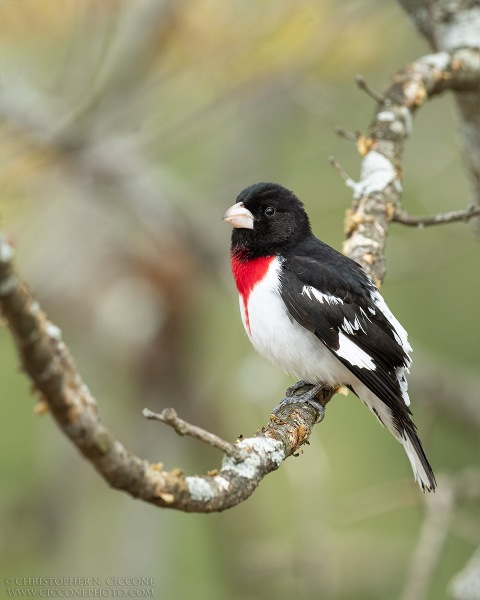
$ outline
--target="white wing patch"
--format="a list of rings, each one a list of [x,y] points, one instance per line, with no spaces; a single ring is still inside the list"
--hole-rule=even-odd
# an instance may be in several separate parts
[[[312,299],[312,294],[316,300],[323,304],[324,302],[331,305],[343,304],[343,300],[339,297],[323,293],[311,286],[303,286],[302,295],[306,295],[310,299]]]
[[[407,355],[407,367],[398,367],[396,370],[397,379],[404,402],[408,407],[410,404],[410,400],[408,392],[408,383],[405,374],[409,372],[409,367],[411,364],[411,359],[407,354],[412,351],[412,348],[408,341],[408,335],[406,331],[390,310],[378,290],[373,290],[371,293],[371,298],[375,305],[380,311],[386,317],[390,324],[395,338]]]
[[[351,322],[345,317],[342,324],[342,329],[347,333],[351,335],[354,335],[360,328],[365,334],[366,332],[359,320],[357,316],[355,316],[353,323]]]
[[[412,350],[412,349],[408,341],[408,335],[406,331],[390,310],[378,290],[373,290],[371,293],[371,298],[373,302],[390,323],[396,340],[407,354]]]
[[[358,367],[371,370],[375,370],[376,368],[375,364],[371,356],[363,350],[356,344],[341,332],[339,332],[339,349],[334,352],[338,355],[346,360],[351,364]]]
[[[397,380],[399,384],[401,393],[404,401],[407,406],[411,405],[410,404],[410,398],[408,392],[408,383],[405,374],[405,372],[409,373],[409,369],[404,367],[400,367],[396,369],[396,374]]]

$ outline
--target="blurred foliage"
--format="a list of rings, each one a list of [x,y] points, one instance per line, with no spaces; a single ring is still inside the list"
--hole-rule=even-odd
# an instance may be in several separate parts
[[[229,439],[256,431],[291,381],[254,354],[242,329],[228,263],[229,234],[220,217],[243,187],[258,180],[274,180],[294,189],[307,205],[316,233],[332,246],[341,247],[343,211],[350,205],[350,194],[326,160],[333,153],[354,177],[360,164],[353,145],[334,136],[334,125],[365,131],[372,109],[371,99],[357,90],[352,80],[360,71],[374,87],[383,88],[394,71],[427,51],[396,4],[364,0],[160,1],[84,0],[6,0],[0,4],[0,224],[17,248],[18,264],[52,320],[61,327],[82,374],[99,400],[103,420],[133,452],[171,468],[181,466],[190,474],[218,466],[219,454],[141,419],[141,407],[175,406],[181,415]],[[354,397],[336,397],[305,451],[268,478],[248,502],[223,514],[204,516],[160,511],[110,490],[66,442],[47,417],[34,417],[28,383],[21,373],[7,330],[0,331],[0,471],[3,480],[0,561],[5,576],[154,576],[158,598],[315,598],[351,600],[397,597],[405,585],[426,509],[402,450]],[[384,293],[393,310],[409,329],[414,347],[422,349],[412,373],[421,380],[423,355],[439,363],[443,378],[478,368],[478,245],[469,226],[458,224],[441,229],[413,230],[392,226],[387,255],[389,267]],[[450,97],[433,101],[418,115],[405,158],[405,209],[418,214],[463,208],[470,194],[462,163]],[[478,430],[459,415],[423,403],[421,386],[411,385],[415,420],[440,481],[479,463]],[[473,552],[480,536],[479,506],[465,502],[456,505],[446,540],[430,582],[428,599],[445,598],[447,585]]]

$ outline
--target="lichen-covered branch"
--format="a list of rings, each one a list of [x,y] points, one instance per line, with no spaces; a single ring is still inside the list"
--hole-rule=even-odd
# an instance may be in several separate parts
[[[427,100],[447,90],[467,93],[478,89],[480,85],[480,53],[478,49],[461,48],[451,53],[441,52],[423,57],[399,71],[393,78],[390,86],[378,102],[372,122],[366,135],[357,137],[357,146],[362,158],[361,178],[357,183],[350,178],[345,179],[347,184],[353,191],[353,204],[346,217],[345,227],[347,239],[344,244],[344,252],[361,264],[374,281],[380,285],[386,274],[385,257],[385,246],[390,222],[403,215],[401,203],[402,183],[402,163],[404,144],[411,133],[414,114]]]
[[[464,210],[446,212],[429,216],[419,217],[413,216],[402,210],[398,210],[393,217],[393,221],[412,227],[416,227],[421,228],[434,225],[446,224],[454,222],[466,222],[472,218],[480,215],[480,206],[473,205]]]
[[[49,321],[25,283],[20,279],[13,267],[13,248],[0,236],[0,311],[14,338],[23,367],[62,431],[90,462],[110,485],[135,497],[159,506],[190,512],[206,512],[221,511],[232,507],[248,498],[267,474],[279,467],[283,460],[298,450],[301,445],[307,442],[317,417],[315,409],[308,405],[285,407],[276,417],[272,416],[268,425],[252,437],[236,442],[225,455],[220,469],[203,476],[186,476],[179,468],[166,472],[161,464],[152,464],[130,453],[103,424],[100,418],[96,401],[79,375],[68,349],[62,340],[60,330]],[[165,419],[185,433],[197,428],[177,419],[171,414]],[[324,406],[330,400],[333,390],[326,388],[318,399]],[[205,439],[208,444],[216,435]]]
[[[462,49],[480,49],[480,2],[476,0],[436,0],[430,3],[423,0],[399,0],[401,4],[417,28],[430,44],[434,50],[454,53]],[[459,130],[463,141],[465,161],[472,181],[473,197],[473,203],[480,206],[480,85],[477,78],[477,84],[471,89],[467,90],[452,88],[454,92],[459,115]]]
[[[241,451],[236,445],[226,441],[216,435],[197,426],[193,425],[178,417],[176,411],[172,408],[166,408],[160,413],[156,413],[146,408],[143,411],[143,416],[150,420],[156,420],[166,424],[173,428],[179,436],[189,436],[211,446],[216,448],[228,456],[239,462],[245,458],[245,452]]]
[[[181,434],[189,434],[220,449],[225,454],[220,468],[203,476],[187,476],[179,468],[167,472],[160,463],[153,464],[130,453],[101,422],[96,401],[81,378],[57,327],[51,324],[26,285],[17,275],[13,266],[13,251],[10,245],[0,236],[0,311],[14,338],[23,367],[62,431],[111,486],[158,506],[190,512],[208,512],[225,510],[247,499],[258,486],[263,477],[274,470],[308,440],[317,417],[316,411],[309,405],[286,405],[260,432],[231,444],[180,419],[172,412],[164,412],[161,419]],[[398,72],[384,95],[378,94],[361,78],[356,81],[378,103],[373,120],[366,135],[346,134],[356,142],[363,160],[360,181],[354,181],[334,162],[346,183],[353,191],[354,203],[346,218],[345,253],[361,264],[376,283],[380,284],[385,276],[385,248],[389,225],[392,220],[408,220],[401,206],[402,159],[404,144],[412,129],[413,116],[426,100],[450,89],[465,98],[477,95],[480,84],[480,44],[463,44],[422,58]],[[80,167],[99,174],[100,179],[126,181],[130,178],[104,160],[106,145],[81,153]],[[318,399],[324,407],[335,392],[326,387]],[[442,49],[444,38],[430,27],[429,32]],[[68,146],[68,139],[59,134],[57,142]],[[2,113],[16,105],[2,103]],[[470,218],[474,212],[460,211],[464,219]],[[28,129],[32,122],[27,120],[24,126]],[[436,216],[444,221],[456,219]]]

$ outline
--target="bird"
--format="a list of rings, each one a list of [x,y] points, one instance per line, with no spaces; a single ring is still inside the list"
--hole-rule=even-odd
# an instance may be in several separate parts
[[[223,216],[223,220],[233,226],[230,253],[231,268],[238,291],[241,317],[247,336],[258,353],[288,374],[300,380],[290,390],[299,389],[307,384],[312,386],[308,392],[299,396],[291,394],[277,408],[287,403],[308,402],[320,412],[324,409],[314,398],[322,386],[347,387],[366,405],[379,421],[402,445],[410,462],[415,478],[424,493],[436,490],[436,480],[412,419],[407,378],[411,362],[411,348],[406,331],[388,307],[378,289],[359,264],[314,236],[304,205],[293,192],[276,183],[261,182],[245,188]]]

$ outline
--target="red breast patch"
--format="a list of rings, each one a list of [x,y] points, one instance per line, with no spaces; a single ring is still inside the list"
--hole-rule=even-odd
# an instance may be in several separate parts
[[[231,256],[231,265],[238,291],[242,299],[245,311],[247,329],[251,333],[250,328],[248,310],[248,302],[249,296],[256,284],[260,282],[265,276],[270,264],[275,258],[275,256],[261,257],[244,261],[241,260],[241,256]]]

